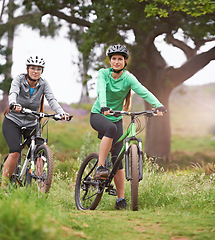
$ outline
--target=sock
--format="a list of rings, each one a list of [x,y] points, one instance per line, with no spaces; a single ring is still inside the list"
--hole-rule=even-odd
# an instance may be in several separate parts
[[[117,198],[116,202],[117,201],[118,202],[124,199],[125,198]]]

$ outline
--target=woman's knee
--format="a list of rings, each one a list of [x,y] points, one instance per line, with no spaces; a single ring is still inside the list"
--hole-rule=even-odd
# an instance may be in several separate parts
[[[11,151],[10,156],[16,157],[19,157],[20,153],[21,152],[12,152]]]
[[[21,147],[20,146],[14,147],[16,146],[12,147],[11,147],[9,152],[11,153],[9,154],[20,154],[21,152]]]
[[[13,152],[9,154],[9,158],[16,162],[18,159],[20,155],[20,153],[18,152]]]
[[[113,123],[109,125],[108,125],[105,131],[105,135],[104,133],[105,136],[110,138],[114,138],[115,135],[117,131],[117,126]]]

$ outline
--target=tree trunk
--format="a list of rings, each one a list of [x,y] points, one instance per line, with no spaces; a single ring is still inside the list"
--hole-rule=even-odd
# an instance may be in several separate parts
[[[150,118],[146,129],[145,146],[144,150],[147,155],[150,156],[155,156],[163,159],[164,160],[168,160],[169,155],[171,146],[171,133],[170,120],[170,116],[169,112],[165,113],[163,117],[154,117]],[[168,110],[168,105],[169,95],[163,95],[163,97],[159,99],[164,105],[166,108]],[[151,107],[147,102],[146,105],[146,109],[150,109]]]
[[[12,28],[8,29],[7,44],[7,49],[9,53],[6,57],[6,60],[8,64],[8,68],[6,73],[5,74],[5,82],[7,81],[11,81],[11,77],[12,55],[14,39],[14,31],[15,31],[14,27],[10,27]],[[8,98],[9,88],[10,88],[8,83],[4,84],[9,86],[4,89],[3,90],[3,98],[0,104],[0,109],[1,113],[4,112],[5,109],[8,105]],[[9,18],[12,19],[13,19],[13,13],[14,11],[12,7],[13,1],[11,0],[9,2]]]
[[[5,92],[3,92],[3,98],[1,102],[0,103],[0,111],[1,113],[4,112],[5,109],[8,105],[8,94]]]
[[[158,98],[158,99],[165,107],[168,111],[169,103],[169,97],[171,92],[174,87],[171,83],[171,79],[166,78],[167,71],[166,64],[164,60],[153,44],[152,42],[150,46],[145,46],[141,53],[140,49],[133,49],[131,51],[139,54],[132,54],[132,62],[129,66],[131,70],[140,82],[144,86]],[[167,160],[170,152],[171,140],[170,118],[169,113],[164,114],[164,117],[154,117],[150,118],[146,128],[146,132],[145,143],[144,151],[150,156],[154,156],[162,158],[163,160]],[[153,107],[146,102],[146,109],[150,109]],[[138,63],[143,62],[142,66]],[[142,48],[144,47],[142,44]]]

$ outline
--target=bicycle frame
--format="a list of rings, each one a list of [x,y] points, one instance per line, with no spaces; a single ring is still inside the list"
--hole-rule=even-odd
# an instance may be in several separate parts
[[[86,209],[94,210],[98,205],[100,201],[104,191],[110,195],[117,196],[117,191],[111,183],[114,177],[118,170],[124,156],[125,154],[125,170],[126,178],[131,184],[131,208],[134,212],[138,210],[138,191],[139,181],[143,179],[143,159],[142,142],[141,138],[137,138],[136,135],[140,133],[145,127],[142,128],[140,121],[137,116],[146,116],[148,121],[148,117],[157,116],[156,112],[149,110],[138,112],[112,111],[111,109],[110,113],[116,117],[123,115],[126,115],[131,117],[130,123],[127,129],[118,140],[112,147],[110,153],[116,145],[122,143],[122,141],[125,141],[121,148],[119,153],[111,169],[112,164],[109,160],[109,153],[105,162],[105,166],[110,172],[106,179],[100,178],[99,179],[95,178],[96,170],[98,164],[99,158],[99,154],[94,152],[88,155],[84,160],[79,170],[76,181],[75,192],[75,199],[78,210],[88,210]]]
[[[29,136],[25,139],[24,140],[22,144],[21,142],[21,152],[29,142],[31,142],[25,158],[22,169],[21,168],[21,153],[18,162],[18,172],[17,176],[18,178],[18,182],[22,182],[24,177],[30,160],[31,160],[31,166],[32,173],[33,173],[35,169],[34,162],[34,153],[37,146],[38,145],[46,144],[47,143],[47,139],[41,137],[42,130],[41,123],[42,116],[38,118],[37,117],[37,122],[35,127],[31,132]],[[33,176],[35,174],[32,174],[32,178]],[[20,171],[21,169],[21,173]]]
[[[125,153],[125,169],[126,177],[127,181],[131,180],[131,176],[129,174],[129,150],[132,144],[136,144],[138,148],[139,162],[139,181],[143,179],[143,158],[142,143],[142,139],[140,138],[136,138],[136,130],[135,115],[131,115],[131,121],[130,125],[126,131],[124,133],[118,140],[112,148],[113,148],[119,143],[125,140],[125,142],[113,166],[113,168],[107,179],[107,182],[111,182],[118,169],[119,166],[123,158],[123,157]]]
[[[64,120],[70,121],[73,116],[65,116],[65,118],[58,114],[51,114],[43,113],[24,108],[19,113],[26,114],[30,114],[34,115],[36,120],[36,124],[34,128],[29,135],[22,142],[22,135],[24,136],[25,127],[21,128],[21,137],[20,142],[21,150],[19,158],[15,168],[14,172],[10,178],[10,181],[13,185],[17,183],[21,186],[26,186],[30,185],[33,178],[41,191],[46,193],[50,190],[53,174],[53,156],[52,152],[50,148],[47,144],[48,132],[47,128],[47,138],[42,138],[42,130],[45,125],[49,126],[48,125],[50,119],[59,120]],[[2,170],[9,154],[4,158],[4,159],[0,169]],[[23,149],[28,145],[27,154],[25,151],[23,154]],[[41,123],[42,118],[47,118],[42,125]]]
[[[28,151],[26,155],[25,161],[24,161],[22,169],[21,169],[21,153],[18,162],[18,172],[17,177],[19,177],[18,182],[20,182],[22,181],[24,177],[30,160],[31,160],[30,171],[31,175],[33,178],[37,178],[34,173],[35,169],[34,158],[35,158],[34,154],[37,147],[38,146],[43,144],[47,144],[47,139],[42,137],[41,138],[42,133],[42,129],[41,122],[42,118],[47,117],[52,117],[56,120],[60,120],[62,118],[61,117],[55,114],[48,114],[40,112],[40,113],[33,111],[32,111],[29,109],[23,109],[22,111],[25,113],[29,113],[34,115],[37,116],[36,119],[37,122],[35,127],[27,138],[28,139],[25,139],[21,145],[21,152],[27,144],[31,141]],[[70,121],[72,117],[70,115],[68,121]],[[43,167],[46,168],[46,165]],[[21,170],[21,174],[19,171]]]

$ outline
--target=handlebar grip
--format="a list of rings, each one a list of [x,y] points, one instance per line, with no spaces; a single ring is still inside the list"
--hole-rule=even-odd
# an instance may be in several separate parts
[[[73,115],[70,115],[68,120],[66,121],[70,121],[73,117]]]
[[[20,112],[23,113],[30,113],[28,114],[32,113],[32,110],[26,108],[22,108]]]
[[[59,114],[57,114],[53,116],[53,119],[57,121],[60,120],[62,120],[62,116]]]
[[[62,116],[58,114],[57,114],[53,116],[53,119],[57,121],[60,120],[62,120]],[[67,118],[66,121],[70,121],[72,119],[73,115],[68,116],[68,120]]]

